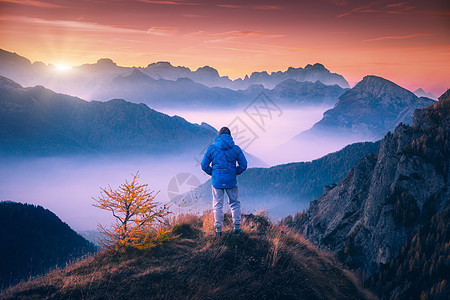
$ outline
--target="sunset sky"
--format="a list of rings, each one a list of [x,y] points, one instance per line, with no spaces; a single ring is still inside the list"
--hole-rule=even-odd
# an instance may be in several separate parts
[[[353,85],[368,74],[378,75],[391,80],[411,90],[421,87],[439,97],[450,85],[450,0],[384,1],[317,0],[313,1],[286,0],[274,1],[259,0],[251,1],[203,0],[68,0],[0,0],[0,48],[17,53],[34,61],[71,66],[96,62],[99,58],[108,57],[123,66],[144,66],[157,61],[169,61],[174,65],[187,66],[194,70],[201,66],[208,65],[218,69],[219,73],[234,79],[256,71],[285,71],[289,66],[300,67],[319,62],[332,71],[341,74]]]

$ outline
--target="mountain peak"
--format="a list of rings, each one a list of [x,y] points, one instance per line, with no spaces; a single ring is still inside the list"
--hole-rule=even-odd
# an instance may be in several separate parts
[[[314,65],[309,64],[303,69],[308,70],[325,70],[329,71],[325,68],[325,66],[319,63],[315,63]]]
[[[422,88],[419,88],[413,92],[417,97],[425,97],[435,100],[437,99],[432,93],[424,91]]]
[[[127,78],[135,80],[142,79],[147,79],[151,78],[139,70],[140,69],[134,68],[132,72],[127,76],[125,77]]]
[[[393,82],[381,77],[373,75],[366,75],[352,90],[352,91],[358,93],[362,96],[365,94],[369,94],[375,97],[380,98],[386,100],[388,95],[391,99],[396,99],[401,102],[411,102],[412,99],[417,99],[418,97],[411,92]]]
[[[109,66],[107,65],[116,66],[118,65],[112,61],[114,60],[107,58],[102,58],[97,61],[98,66],[99,65]]]
[[[147,67],[147,68],[151,69],[149,68],[161,69],[165,69],[172,68],[173,66],[170,62],[164,61],[160,61],[158,62],[149,64]]]
[[[205,67],[200,67],[194,72],[198,73],[202,73],[219,77],[219,74],[217,70],[209,66],[203,66]]]

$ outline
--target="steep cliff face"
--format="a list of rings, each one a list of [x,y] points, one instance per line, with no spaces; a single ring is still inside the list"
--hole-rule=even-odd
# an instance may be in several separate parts
[[[323,248],[327,248],[337,253],[340,258],[352,268],[361,270],[367,276],[378,270],[380,263],[387,263],[398,255],[400,249],[411,235],[417,230],[417,226],[428,221],[432,215],[448,207],[450,202],[450,178],[448,172],[450,161],[449,133],[450,129],[450,90],[440,97],[440,102],[416,112],[411,126],[400,124],[393,134],[388,133],[381,142],[379,154],[367,156],[354,166],[345,179],[324,193],[319,199],[312,202],[309,209],[298,221],[295,225],[305,236]]]

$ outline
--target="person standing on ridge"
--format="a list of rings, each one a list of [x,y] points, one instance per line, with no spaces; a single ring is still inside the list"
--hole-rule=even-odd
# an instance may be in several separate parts
[[[221,236],[223,223],[223,203],[225,191],[227,193],[231,210],[234,227],[234,233],[239,234],[241,231],[240,227],[241,221],[241,213],[236,176],[244,172],[247,168],[247,161],[241,148],[234,143],[230,130],[226,127],[222,127],[219,131],[218,135],[215,139],[215,143],[209,146],[202,160],[201,165],[203,171],[212,177],[213,210],[215,223],[215,236]]]

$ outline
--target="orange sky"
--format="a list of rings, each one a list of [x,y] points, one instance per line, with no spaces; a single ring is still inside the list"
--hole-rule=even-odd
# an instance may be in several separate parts
[[[0,48],[17,53],[34,61],[42,61],[46,63],[76,65],[94,62],[103,57],[107,57],[124,66],[145,66],[150,63],[162,60],[196,69],[201,66],[209,65],[218,69],[221,75],[227,75],[233,79],[255,71],[271,71],[286,70],[289,66],[298,67],[320,62],[333,72],[341,74],[353,85],[368,74],[378,75],[391,80],[411,90],[421,87],[439,97],[450,85],[450,5],[448,0],[409,1],[321,0],[310,1],[290,0],[269,1],[187,0],[18,0],[0,0]]]

